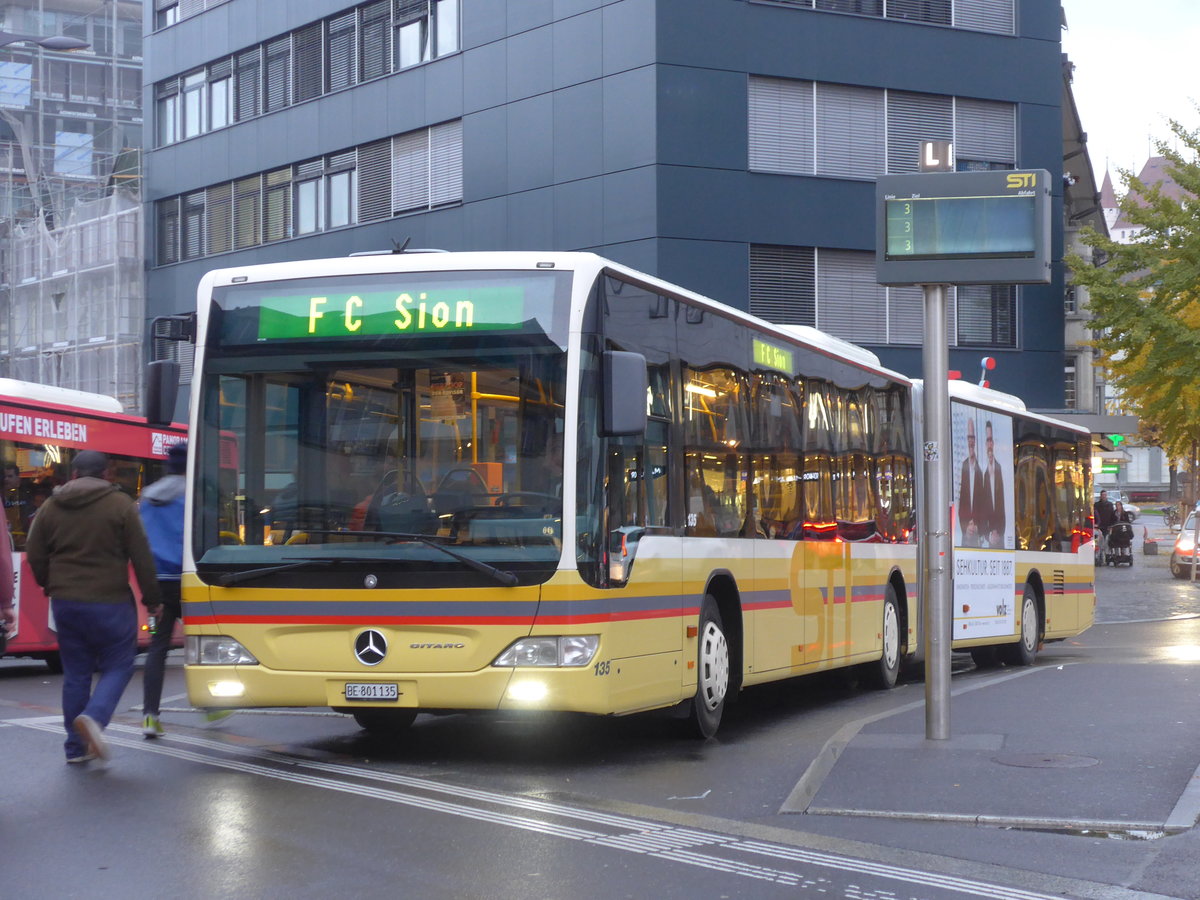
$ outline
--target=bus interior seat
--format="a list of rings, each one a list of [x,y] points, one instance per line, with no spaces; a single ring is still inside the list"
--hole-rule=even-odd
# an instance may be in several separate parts
[[[379,501],[378,512],[379,530],[404,533],[425,533],[433,530],[436,524],[436,518],[431,510],[428,498],[419,484],[414,484],[415,491],[410,493],[395,491],[387,494]]]
[[[487,486],[477,471],[469,467],[458,467],[447,471],[440,481],[432,496],[433,509],[438,514],[443,515],[469,507],[490,505],[490,498]]]

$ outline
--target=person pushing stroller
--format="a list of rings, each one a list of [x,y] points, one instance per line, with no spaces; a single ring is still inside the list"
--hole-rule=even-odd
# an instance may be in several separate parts
[[[1106,562],[1112,565],[1119,565],[1123,564],[1132,566],[1133,562],[1132,544],[1134,537],[1132,524],[1133,519],[1132,514],[1125,510],[1122,501],[1117,501],[1114,506],[1113,519],[1107,530],[1107,539]]]

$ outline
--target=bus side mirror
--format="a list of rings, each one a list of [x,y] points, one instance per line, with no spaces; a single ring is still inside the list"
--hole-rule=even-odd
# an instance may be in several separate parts
[[[648,382],[646,359],[642,354],[622,351],[606,351],[603,355],[603,388],[602,407],[603,411],[602,434],[610,437],[644,434],[646,426],[646,401]]]
[[[180,369],[179,363],[173,360],[158,360],[149,363],[147,367],[145,386],[145,417],[150,425],[165,426],[173,422],[178,392]]]

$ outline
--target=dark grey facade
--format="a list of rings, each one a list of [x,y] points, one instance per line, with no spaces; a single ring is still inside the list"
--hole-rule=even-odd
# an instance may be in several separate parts
[[[873,176],[916,165],[905,144],[924,126],[902,117],[925,108],[943,111],[928,137],[987,144],[995,120],[1004,152],[983,151],[967,165],[1048,169],[1054,183],[1053,284],[1013,290],[995,307],[989,294],[968,310],[965,290],[950,365],[975,381],[981,355],[997,357],[992,386],[1017,394],[1034,408],[1063,406],[1062,163],[1062,81],[1058,5],[1028,0],[887,0],[763,2],[736,0],[461,0],[461,8],[439,10],[458,35],[430,60],[329,90],[340,64],[331,57],[338,14],[357,8],[359,69],[374,52],[365,9],[339,0],[291,0],[287,3],[209,0],[207,8],[155,31],[157,12],[149,8],[146,44],[148,315],[189,311],[199,276],[213,268],[387,248],[395,241],[447,249],[589,249],[770,319],[775,309],[871,347],[894,369],[921,374],[919,307],[912,292],[881,293],[861,263],[874,253]],[[224,93],[224,57],[236,71],[241,50],[260,46],[263,59],[285,34],[293,52],[292,100],[273,112],[212,113],[220,127],[163,144],[152,136],[173,80],[200,70]],[[300,162],[315,159],[333,173],[336,153],[357,153],[357,206],[348,225],[328,211],[320,229],[302,208]],[[428,140],[435,170],[437,139],[445,127],[458,158],[440,197],[436,183],[422,208],[403,200],[403,147]],[[325,90],[313,98],[298,74],[312,24],[324,20]],[[261,201],[236,199],[245,178],[263,175]],[[394,0],[391,27],[412,12],[413,0]],[[797,127],[814,147],[792,160]],[[284,180],[272,208],[266,172]],[[808,135],[807,108],[786,105],[812,103],[815,135]]]

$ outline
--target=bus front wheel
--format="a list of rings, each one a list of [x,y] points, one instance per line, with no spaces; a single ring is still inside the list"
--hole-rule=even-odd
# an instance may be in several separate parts
[[[706,594],[700,615],[697,654],[697,691],[692,703],[689,719],[690,726],[697,736],[707,739],[715,735],[721,720],[730,679],[730,654],[721,616],[715,598]]]

